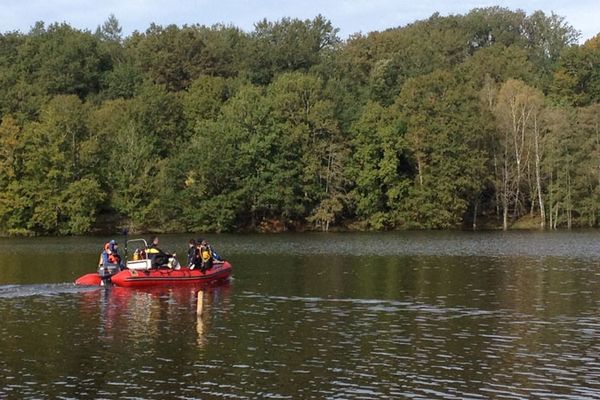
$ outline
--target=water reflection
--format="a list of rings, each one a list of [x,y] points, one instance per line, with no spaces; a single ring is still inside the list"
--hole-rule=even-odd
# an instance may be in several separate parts
[[[125,338],[132,339],[134,347],[147,344],[151,341],[160,340],[164,335],[164,331],[171,331],[171,325],[179,325],[184,321],[195,322],[198,348],[204,347],[207,342],[206,335],[213,307],[219,307],[221,314],[226,315],[231,287],[229,283],[216,286],[196,286],[139,288],[135,289],[115,287],[102,288],[82,293],[79,299],[80,315],[90,321],[99,320],[98,327],[99,338],[104,341],[117,342]]]

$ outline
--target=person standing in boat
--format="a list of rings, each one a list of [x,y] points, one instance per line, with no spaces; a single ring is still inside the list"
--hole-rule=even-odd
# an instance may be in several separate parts
[[[198,250],[199,250],[200,266],[200,270],[203,272],[212,268],[214,259],[213,258],[213,253],[210,244],[206,240],[202,240],[200,243]]]
[[[160,267],[168,264],[170,258],[176,256],[165,252],[158,247],[159,241],[158,236],[154,236],[150,239],[150,243],[146,251],[147,257],[152,260],[151,264],[153,268],[160,268]]]
[[[101,255],[101,264],[106,266],[107,265],[118,265],[122,270],[123,266],[124,268],[121,256],[119,255],[118,248],[118,244],[115,240],[111,240],[105,244],[103,251]]]
[[[196,240],[196,242],[198,250],[197,254],[197,258],[199,258],[201,243],[205,243],[209,250],[213,260],[221,262],[223,259],[217,252],[212,244],[210,244],[207,240],[200,238]]]
[[[189,269],[192,270],[197,266],[198,262],[198,252],[197,243],[194,239],[190,239],[188,243],[188,251],[187,264]]]
[[[119,253],[118,244],[115,240],[111,240],[109,243],[111,244],[111,250],[112,254],[109,258],[113,263],[118,265],[121,270],[125,268],[124,262],[120,254]]]

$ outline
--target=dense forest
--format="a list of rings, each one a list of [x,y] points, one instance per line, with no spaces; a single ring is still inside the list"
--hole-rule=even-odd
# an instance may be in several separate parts
[[[438,15],[401,27],[341,39],[336,28],[321,15],[311,20],[259,21],[250,33],[228,25],[157,26],[123,37],[118,20],[113,15],[94,32],[76,29],[65,23],[37,23],[28,33],[10,32],[0,35],[0,233],[5,235],[82,234],[112,226],[129,227],[138,231],[216,231],[304,229],[353,229],[370,230],[488,226],[508,228],[526,219],[543,229],[598,225],[600,217],[600,35],[578,45],[579,33],[560,16],[539,11],[532,14],[500,8],[487,8],[445,17]]]

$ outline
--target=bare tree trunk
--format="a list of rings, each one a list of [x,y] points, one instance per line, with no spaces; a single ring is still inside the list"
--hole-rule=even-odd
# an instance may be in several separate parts
[[[535,182],[533,170],[531,128],[531,117],[537,113],[543,101],[543,94],[520,81],[510,79],[501,86],[497,99],[497,103],[494,109],[497,120],[504,133],[504,153],[503,190],[503,219],[507,220],[509,211],[515,221],[530,206],[530,212],[534,214],[536,206],[536,190],[541,193]],[[509,221],[503,221],[503,225],[506,229]],[[527,188],[522,184],[527,183]]]
[[[567,219],[567,225],[568,229],[572,229],[572,211],[571,182],[570,172],[568,170],[567,173],[567,205],[566,209]]]
[[[417,163],[418,175],[420,186],[423,186],[423,177],[422,170],[423,168],[421,159],[418,155],[417,157]]]
[[[558,216],[560,207],[558,202],[555,206],[556,207],[555,211],[554,222],[554,230],[558,229],[557,228]]]
[[[531,110],[523,107],[519,110],[516,109],[518,105],[513,102],[511,105],[512,113],[515,160],[517,165],[515,185],[516,189],[514,205],[513,219],[518,218],[521,178],[523,163],[523,155],[525,147],[526,131],[527,122],[530,116]]]
[[[474,231],[477,229],[477,215],[479,199],[476,201],[474,206],[473,219],[472,227]]]
[[[540,224],[543,231],[545,228],[545,212],[543,200],[542,196],[541,181],[541,169],[540,165],[541,161],[539,141],[539,129],[538,125],[537,114],[534,118],[534,138],[535,160],[536,189],[537,190],[541,222]]]
[[[553,206],[554,208],[553,199],[553,172],[551,169],[550,175],[550,179],[549,200],[549,223],[550,229],[553,229]]]
[[[506,145],[505,150],[503,172],[502,180],[503,179],[502,195],[503,221],[503,229],[505,232],[508,228],[508,217],[509,195],[509,182],[508,153],[508,148]]]
[[[513,135],[514,143],[515,159],[517,167],[516,170],[515,188],[516,188],[514,200],[513,220],[516,220],[518,213],[518,208],[520,192],[521,166],[521,153],[519,143],[519,134],[521,133],[519,127],[519,123],[516,114],[515,105],[512,105],[513,111],[512,115],[513,119]]]
[[[535,200],[537,196],[537,189],[534,185],[533,191],[534,192],[530,193],[530,216],[533,217],[534,217],[535,213],[535,208],[536,202]]]
[[[499,219],[500,215],[500,193],[497,186],[497,181],[496,182],[496,190],[494,191],[496,203],[495,201],[496,215]],[[496,181],[499,176],[498,169],[498,165],[496,151],[494,148],[494,153],[493,157],[494,163],[494,169],[495,177]]]

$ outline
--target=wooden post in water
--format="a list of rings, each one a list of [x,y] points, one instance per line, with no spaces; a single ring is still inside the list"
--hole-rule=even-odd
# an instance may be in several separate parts
[[[197,341],[199,348],[203,348],[205,345],[204,329],[205,329],[204,325],[203,316],[203,307],[204,293],[201,289],[197,294],[197,307],[196,311],[197,315],[196,324],[197,337]]]
[[[203,302],[204,294],[202,290],[199,290],[197,296],[197,316],[201,316],[203,312]]]

